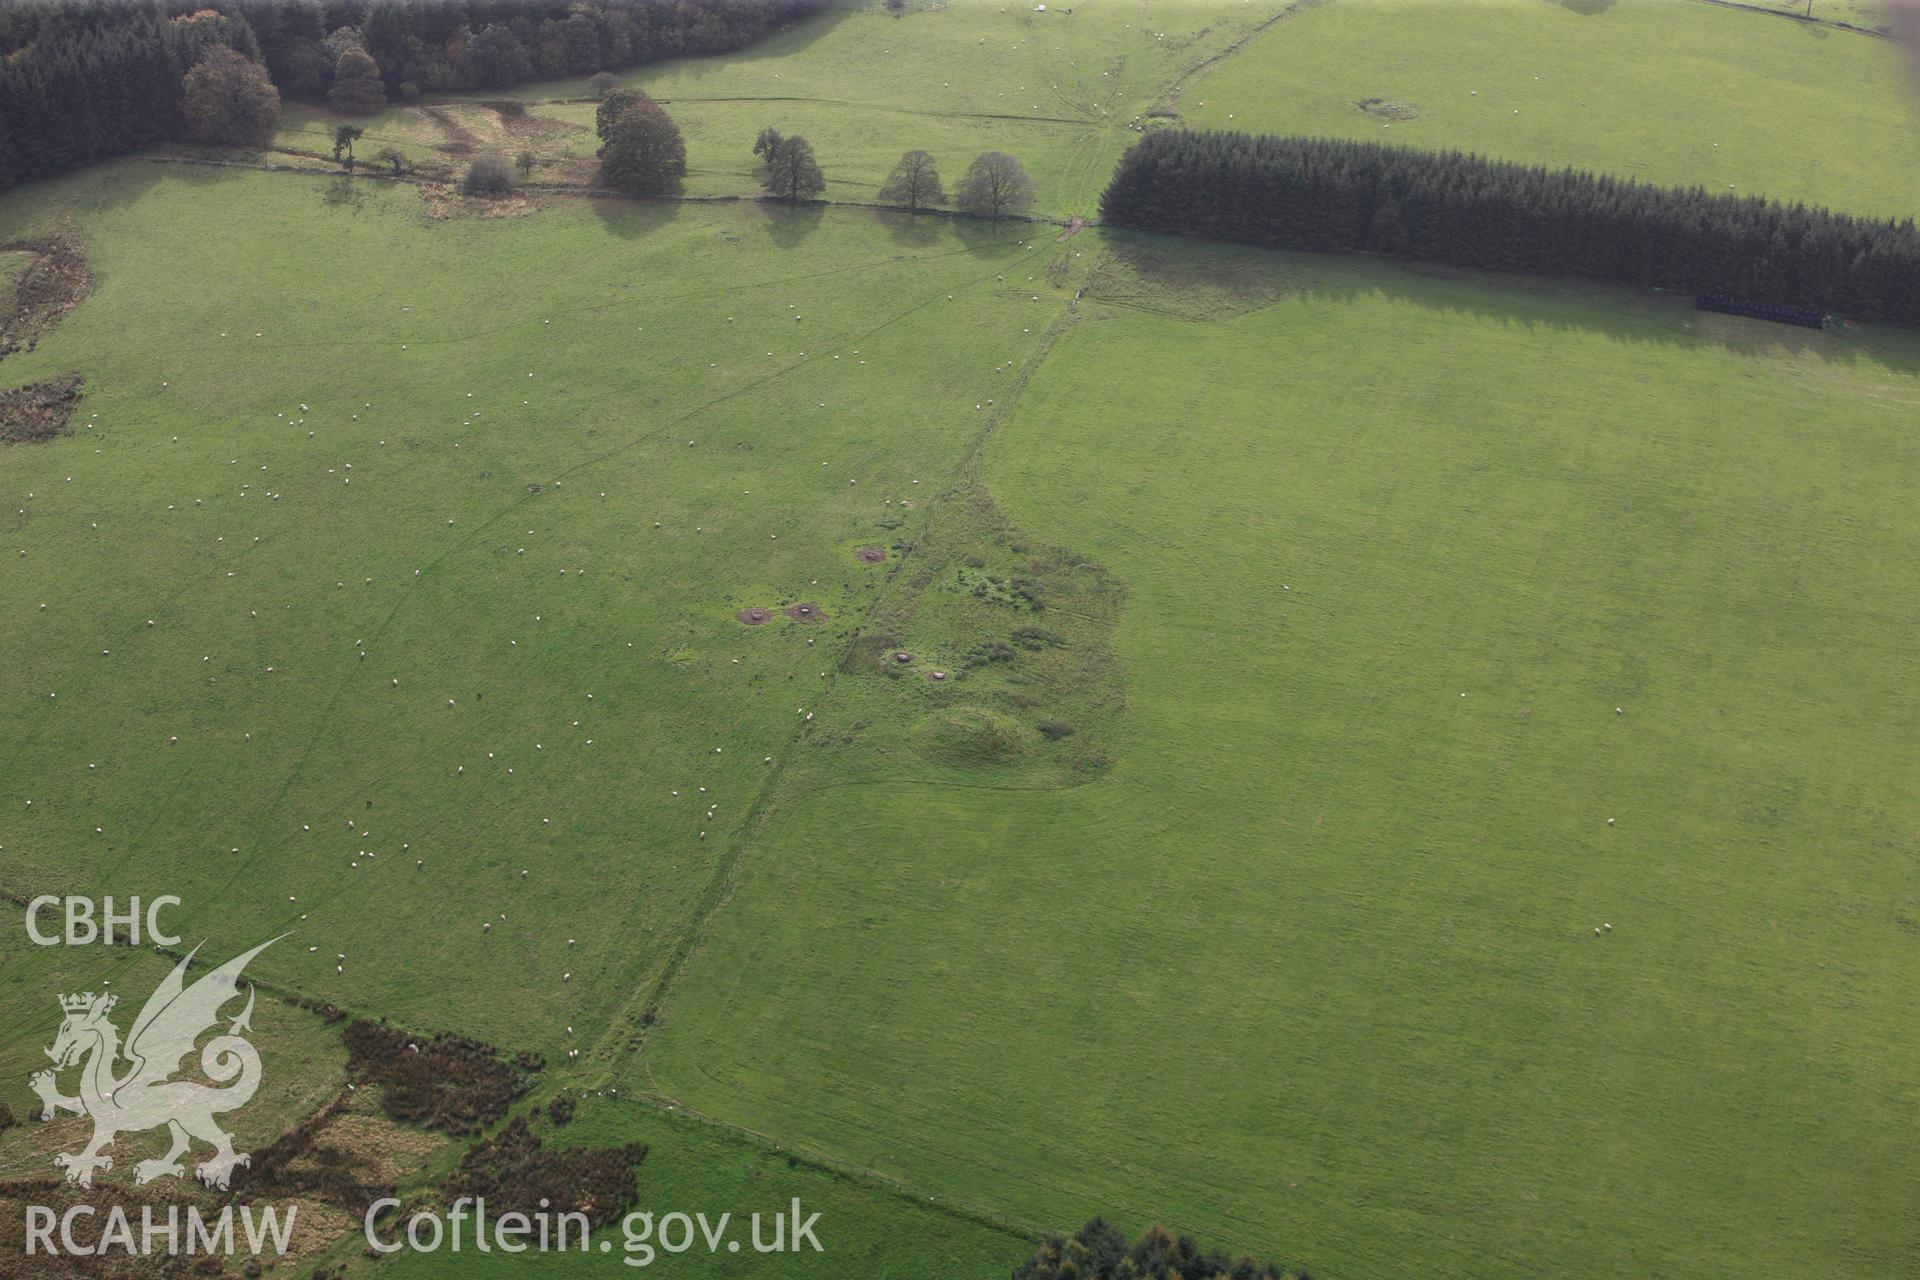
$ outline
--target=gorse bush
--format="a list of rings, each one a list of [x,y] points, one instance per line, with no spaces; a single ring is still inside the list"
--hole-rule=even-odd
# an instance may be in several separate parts
[[[494,154],[482,154],[471,162],[462,184],[463,191],[470,195],[496,196],[509,194],[515,189],[516,181],[512,165],[502,156]]]
[[[1108,224],[1298,250],[1383,252],[1409,258],[1500,271],[1566,274],[1619,283],[1714,293],[1908,323],[1920,322],[1920,236],[1911,220],[1876,220],[1694,188],[1667,188],[1569,169],[1555,171],[1455,152],[1428,153],[1359,142],[1232,133],[1170,131],[1146,136],[1127,152],[1101,199],[1101,216]]]
[[[1130,1245],[1122,1234],[1102,1218],[1094,1218],[1069,1238],[1049,1237],[1013,1275],[1013,1280],[1312,1280],[1307,1270],[1285,1271],[1276,1264],[1247,1257],[1232,1258],[1218,1250],[1203,1250],[1186,1236],[1177,1237],[1159,1226],[1152,1227]]]

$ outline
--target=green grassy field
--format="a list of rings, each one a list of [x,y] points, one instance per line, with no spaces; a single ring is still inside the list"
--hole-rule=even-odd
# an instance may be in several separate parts
[[[19,380],[76,367],[89,376],[86,423],[58,448],[9,453],[9,667],[4,715],[7,887],[179,894],[187,933],[218,948],[291,927],[301,945],[262,956],[263,973],[356,1009],[545,1048],[587,1028],[657,964],[791,740],[795,718],[884,569],[854,560],[895,503],[937,486],[976,430],[999,363],[1032,349],[1052,311],[995,279],[1032,261],[1018,231],[889,226],[868,215],[570,205],[521,220],[425,221],[414,192],[279,175],[221,176],[133,161],[56,184],[9,202],[16,226],[71,211],[94,256],[100,290],[34,353],[8,362]],[[828,621],[744,628],[735,611],[812,600]],[[203,234],[156,248],[142,229],[189,223]],[[264,265],[248,278],[220,271],[235,252]],[[518,995],[462,980],[482,969]]]
[[[1018,156],[1035,176],[1041,212],[1092,216],[1109,172],[1135,134],[1126,126],[1179,76],[1240,38],[1282,7],[1277,3],[1221,5],[1205,0],[1164,0],[1148,9],[1095,2],[1071,13],[1034,14],[1029,7],[963,3],[891,17],[876,5],[841,8],[727,56],[675,60],[626,72],[620,77],[663,101],[687,137],[689,195],[757,194],[752,141],[766,124],[810,138],[829,183],[830,200],[869,201],[904,149],[932,151],[950,189],[981,150],[1001,149]],[[395,107],[363,123],[370,142],[395,145],[416,161],[465,162],[432,149],[451,141],[513,153],[529,148],[550,162],[593,155],[593,108],[588,93],[584,79],[527,85],[489,97],[527,102],[533,117],[562,127],[511,135],[486,113],[455,107],[473,138],[456,140],[421,107]],[[302,107],[284,118],[280,144],[328,152],[335,116]]]
[[[1896,47],[1870,36],[1681,0],[1633,0],[1596,6],[1505,0],[1443,5],[1357,0],[1305,6],[1275,22],[1281,4],[1157,3],[1147,10],[1096,2],[1067,15],[977,3],[891,18],[874,6],[849,6],[728,56],[676,60],[622,74],[664,102],[687,136],[690,195],[734,195],[758,192],[750,140],[768,123],[813,140],[835,201],[869,201],[904,148],[932,151],[951,187],[974,154],[991,147],[1014,152],[1035,175],[1041,212],[1092,215],[1108,174],[1149,110],[1172,101],[1185,125],[1365,138],[1418,147],[1455,147],[1528,162],[1599,169],[1655,181],[1805,200],[1868,214],[1906,216],[1920,203],[1920,181],[1905,156],[1919,120]],[[460,100],[392,107],[367,120],[362,155],[393,144],[414,162],[462,169],[473,149],[539,156],[534,180],[592,180],[595,146],[589,85],[573,80],[533,83],[487,97],[525,104],[521,120]],[[284,116],[280,145],[328,153],[336,115],[296,105]],[[1835,8],[1834,18],[1871,26],[1867,13]]]
[[[993,227],[836,209],[537,198],[517,217],[479,217],[386,183],[157,164],[135,157],[0,198],[0,242],[68,221],[85,241],[97,289],[32,351],[6,358],[6,386],[80,370],[88,395],[71,437],[1,452],[0,892],[177,893],[185,944],[228,955],[285,929],[259,974],[351,1012],[547,1055],[546,1088],[611,1087],[696,1114],[591,1102],[568,1140],[651,1142],[642,1206],[751,1212],[763,1196],[821,1198],[845,1248],[794,1274],[989,1277],[1012,1267],[1030,1230],[1070,1229],[1095,1212],[1309,1263],[1323,1277],[1913,1272],[1920,1036],[1910,1029],[1920,723],[1910,688],[1919,348],[1910,333],[1795,331],[1696,313],[1676,298],[1013,224]],[[631,71],[687,129],[693,194],[750,193],[750,138],[765,123],[812,136],[836,200],[863,200],[902,149],[933,149],[950,183],[986,145],[1026,160],[1048,214],[1089,213],[1135,118],[1178,86],[1187,123],[1382,138],[1903,213],[1916,193],[1891,45],[1706,5],[1322,5],[1288,16],[1196,75],[1281,6],[1090,2],[1069,15],[990,5],[840,10],[735,54]],[[522,87],[527,119],[468,101],[389,108],[360,143],[457,166],[446,146],[536,151],[543,175],[590,175],[591,113],[573,82]],[[157,978],[155,957],[6,947],[0,1079],[34,1069],[58,991]],[[338,1079],[338,1043],[279,1004],[289,1072],[317,1099]],[[281,144],[326,152],[331,117],[290,108]],[[0,1138],[0,1171],[32,1172],[40,1138]],[[1386,133],[1362,97],[1413,105]],[[468,1274],[413,1257],[405,1275]]]
[[[791,772],[735,896],[667,1011],[644,1081],[675,1099],[1006,1210],[1064,1223],[1103,1209],[1136,1226],[1156,1217],[1346,1275],[1726,1274],[1777,1266],[1897,1275],[1916,1261],[1899,1212],[1920,1176],[1897,1123],[1920,1106],[1920,1044],[1898,1017],[1910,975],[1915,717],[1901,656],[1920,603],[1898,568],[1920,550],[1895,475],[1913,475],[1920,363],[1909,339],[1793,335],[1704,318],[1675,301],[1116,240],[1115,264],[987,454],[986,478],[1013,520],[1111,568],[1130,591],[1117,638],[1129,709],[1110,779],[1050,793],[897,781],[817,787]],[[1199,256],[1242,295],[1155,287],[1190,277]]]
[[[554,1141],[561,1146],[609,1146],[641,1142],[650,1150],[639,1176],[639,1214],[706,1213],[710,1225],[730,1213],[728,1233],[741,1249],[709,1252],[703,1243],[684,1253],[661,1252],[654,1240],[652,1261],[617,1228],[595,1234],[586,1252],[512,1258],[500,1255],[401,1252],[379,1272],[403,1280],[437,1280],[441,1277],[593,1276],[610,1274],[614,1259],[635,1258],[635,1271],[722,1278],[773,1275],[810,1280],[839,1280],[843,1277],[1003,1276],[1033,1249],[1030,1240],[963,1214],[953,1214],[919,1196],[807,1164],[791,1165],[786,1154],[712,1125],[653,1107],[589,1098]],[[768,1256],[752,1251],[751,1214],[763,1216],[762,1241],[773,1239],[772,1218],[798,1198],[804,1217],[820,1214],[813,1233],[822,1247]]]
[[[1359,138],[1427,149],[1457,148],[1519,161],[1613,172],[1654,182],[1804,201],[1876,216],[1910,217],[1920,204],[1920,173],[1911,162],[1911,144],[1920,116],[1897,46],[1873,37],[1704,4],[1643,0],[1592,6],[1507,0],[1467,5],[1338,0],[1301,10],[1183,87],[1177,109],[1188,126]]]

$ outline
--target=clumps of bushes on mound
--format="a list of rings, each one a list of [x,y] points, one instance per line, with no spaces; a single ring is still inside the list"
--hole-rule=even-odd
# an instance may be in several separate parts
[[[637,1198],[636,1172],[647,1157],[648,1146],[637,1143],[611,1148],[547,1150],[522,1115],[517,1117],[496,1137],[476,1144],[467,1152],[443,1189],[449,1202],[464,1196],[485,1199],[490,1213],[582,1213],[595,1229],[617,1222],[633,1208]]]
[[[987,708],[975,706],[957,706],[942,709],[928,716],[919,727],[919,746],[923,754],[936,762],[960,766],[978,766],[1004,763],[1026,754],[1030,744],[1028,732],[1020,723]]]
[[[537,1060],[522,1058],[517,1065],[502,1061],[493,1047],[457,1036],[417,1037],[377,1023],[361,1021],[349,1025],[344,1037],[349,1056],[347,1067],[349,1077],[381,1087],[383,1109],[393,1118],[458,1136],[475,1133],[504,1117],[512,1102],[526,1091],[530,1084],[523,1071],[539,1069]]]
[[[1048,628],[1035,626],[1015,628],[1008,637],[1014,644],[1029,650],[1038,650],[1051,647],[1064,647],[1068,642],[1064,637]]]
[[[1156,1224],[1130,1245],[1122,1234],[1103,1219],[1095,1217],[1070,1238],[1049,1237],[1013,1275],[1013,1280],[1312,1280],[1305,1267],[1290,1272],[1273,1263],[1244,1256],[1235,1260],[1219,1250],[1203,1250],[1186,1236],[1176,1237]]]
[[[462,184],[463,193],[472,196],[502,196],[511,194],[516,189],[516,180],[512,165],[504,156],[489,153],[478,156],[471,163]]]

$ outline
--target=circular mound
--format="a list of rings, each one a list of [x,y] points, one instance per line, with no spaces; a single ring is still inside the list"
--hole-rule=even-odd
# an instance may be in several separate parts
[[[769,610],[757,607],[751,607],[737,612],[735,616],[737,620],[744,624],[751,626],[761,625],[771,620],[772,614]]]
[[[855,553],[856,559],[862,563],[871,564],[876,564],[884,562],[888,555],[883,548],[875,546],[867,546],[861,548]]]
[[[784,615],[795,621],[810,623],[824,621],[826,616],[817,604],[806,602],[792,605],[783,610]]]
[[[893,663],[904,665],[911,663],[914,659],[914,655],[910,652],[906,651],[895,651],[891,656]]]
[[[930,759],[950,765],[971,766],[993,765],[1016,759],[1029,749],[1027,730],[1021,724],[986,708],[975,706],[960,706],[941,709],[927,716],[918,727],[917,735],[921,752]]]
[[[931,682],[943,682],[948,679],[948,674],[945,670],[933,669],[926,672],[924,678]]]

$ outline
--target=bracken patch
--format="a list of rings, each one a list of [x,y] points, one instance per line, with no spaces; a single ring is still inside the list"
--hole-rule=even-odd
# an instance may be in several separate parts
[[[70,229],[60,228],[45,234],[0,244],[0,251],[25,253],[33,256],[15,277],[12,304],[0,321],[0,358],[18,351],[32,350],[39,340],[91,291],[93,280],[81,240]]]
[[[81,401],[85,380],[79,373],[70,373],[57,378],[0,392],[0,444],[44,443],[63,433]]]

